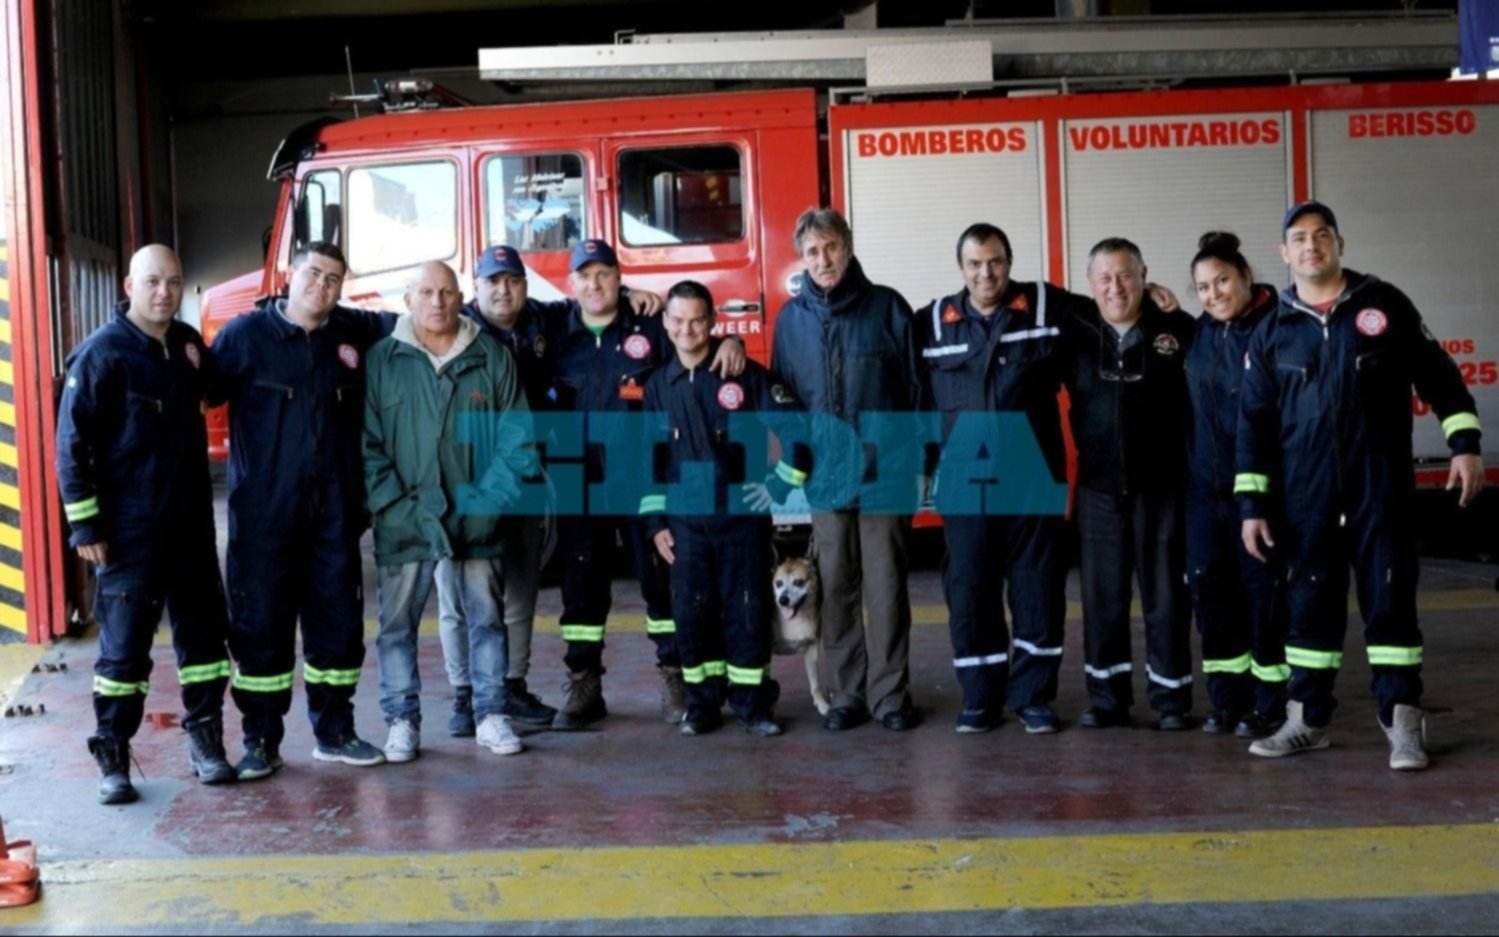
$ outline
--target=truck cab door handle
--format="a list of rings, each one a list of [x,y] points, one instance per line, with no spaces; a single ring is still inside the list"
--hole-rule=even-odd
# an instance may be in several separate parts
[[[755,302],[740,300],[732,300],[717,308],[717,311],[723,313],[755,313],[760,311],[761,307],[759,303]]]

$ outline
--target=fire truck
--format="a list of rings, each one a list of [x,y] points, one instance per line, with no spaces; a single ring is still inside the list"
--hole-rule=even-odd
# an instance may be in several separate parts
[[[704,282],[718,299],[718,331],[740,336],[753,356],[766,361],[777,311],[799,288],[801,267],[790,238],[795,219],[808,206],[831,203],[852,221],[856,253],[873,279],[898,289],[915,308],[960,286],[954,258],[955,235],[974,220],[998,223],[1012,240],[1015,279],[1044,279],[1084,293],[1087,249],[1104,236],[1124,235],[1141,245],[1151,278],[1196,309],[1188,266],[1201,232],[1236,231],[1259,280],[1285,282],[1277,226],[1286,205],[1313,196],[1335,207],[1347,245],[1346,265],[1389,277],[1409,294],[1460,367],[1487,420],[1499,420],[1499,319],[1486,277],[1499,223],[1499,86],[1478,82],[1349,83],[1225,89],[1007,96],[943,96],[825,103],[810,89],[422,110],[304,126],[285,139],[270,168],[280,194],[264,268],[206,291],[202,327],[209,340],[226,320],[284,288],[290,256],[299,245],[322,239],[340,243],[349,260],[344,301],[372,308],[397,308],[409,269],[429,259],[449,262],[469,290],[474,256],[487,245],[512,244],[526,258],[532,295],[545,300],[565,293],[569,247],[583,237],[601,237],[616,245],[627,285],[662,292],[684,277]],[[1437,420],[1416,421],[1417,481],[1428,489],[1446,483],[1446,449]],[[228,444],[222,412],[209,418],[214,455],[223,459]]]

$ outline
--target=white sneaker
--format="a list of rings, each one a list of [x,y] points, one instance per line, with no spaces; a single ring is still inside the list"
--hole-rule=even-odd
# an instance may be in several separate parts
[[[1272,736],[1257,740],[1249,747],[1250,753],[1262,757],[1276,758],[1329,748],[1331,744],[1327,727],[1318,728],[1309,726],[1303,721],[1303,703],[1292,701],[1287,703],[1287,720]]]
[[[477,728],[476,738],[477,744],[501,755],[510,755],[519,753],[525,750],[525,746],[511,728],[509,721],[504,715],[491,714],[484,717]]]
[[[1391,747],[1390,769],[1400,771],[1419,771],[1428,767],[1429,760],[1424,750],[1426,732],[1424,711],[1416,707],[1398,703],[1394,708],[1392,727],[1385,727],[1381,724]]]
[[[418,756],[420,748],[420,731],[417,725],[407,719],[396,719],[390,727],[384,750],[385,758],[392,763],[399,763],[412,761]]]

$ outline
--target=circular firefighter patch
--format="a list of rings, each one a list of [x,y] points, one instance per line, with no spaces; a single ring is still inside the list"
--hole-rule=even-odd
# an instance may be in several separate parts
[[[1388,318],[1385,313],[1378,309],[1370,307],[1360,311],[1356,318],[1356,326],[1359,332],[1367,336],[1373,337],[1383,334],[1388,326]]]
[[[652,344],[646,336],[639,334],[633,334],[625,342],[623,348],[626,355],[634,360],[644,360],[650,356],[652,349]]]
[[[358,350],[349,344],[341,344],[338,349],[338,355],[341,362],[347,367],[351,369],[358,369],[360,359]]]
[[[1179,350],[1180,346],[1178,341],[1173,335],[1167,334],[1162,334],[1157,337],[1153,346],[1156,353],[1165,356],[1171,356],[1176,354]]]
[[[723,408],[732,411],[738,410],[745,403],[745,392],[740,384],[733,382],[727,382],[720,387],[716,398]]]

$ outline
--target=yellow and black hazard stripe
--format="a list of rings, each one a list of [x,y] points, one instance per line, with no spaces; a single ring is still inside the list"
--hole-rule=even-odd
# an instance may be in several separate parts
[[[23,550],[17,444],[16,407],[13,365],[8,244],[0,236],[0,642],[24,640],[27,630],[24,595]]]

